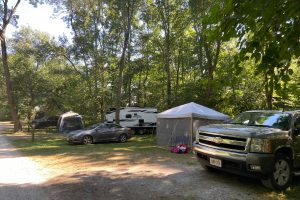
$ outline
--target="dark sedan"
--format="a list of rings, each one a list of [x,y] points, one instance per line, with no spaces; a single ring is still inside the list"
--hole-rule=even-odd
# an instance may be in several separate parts
[[[99,123],[101,124],[96,124],[84,129],[70,132],[67,139],[69,143],[73,143],[88,144],[99,142],[112,141],[125,142],[132,136],[130,128],[126,128],[115,124],[103,123]]]
[[[30,125],[32,125],[30,126],[36,129],[46,128],[52,126],[57,126],[58,121],[59,117],[57,116],[44,116],[44,117],[36,119],[33,120]]]

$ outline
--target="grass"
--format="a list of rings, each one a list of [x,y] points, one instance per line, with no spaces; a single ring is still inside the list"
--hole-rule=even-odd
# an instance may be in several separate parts
[[[169,150],[157,147],[154,135],[135,136],[128,141],[124,143],[111,142],[107,143],[100,143],[89,145],[72,145],[68,144],[65,137],[61,134],[56,133],[50,130],[42,131],[44,130],[38,130],[35,134],[35,140],[36,141],[32,142],[30,133],[22,132],[14,134],[6,134],[10,139],[12,143],[23,155],[28,156],[43,156],[64,155],[68,155],[86,157],[92,157],[96,159],[106,159],[105,155],[122,154],[131,156],[135,159],[143,159],[148,158],[148,160],[160,159],[165,161],[170,160],[191,165],[198,163],[192,154],[172,154]]]

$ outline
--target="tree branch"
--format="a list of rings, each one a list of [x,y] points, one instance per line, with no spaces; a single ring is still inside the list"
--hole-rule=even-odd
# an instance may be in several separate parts
[[[17,8],[21,1],[22,0],[18,0],[14,7],[12,9],[7,20],[7,24],[9,24],[12,17],[15,13]]]
[[[4,12],[3,21],[1,35],[2,37],[2,34],[5,34],[6,28],[9,23],[10,23],[11,19],[15,13],[17,8],[21,1],[22,0],[18,0],[16,4],[13,7],[10,13],[8,13],[8,0],[4,0],[3,3],[4,1]],[[1,36],[1,40],[3,39]]]

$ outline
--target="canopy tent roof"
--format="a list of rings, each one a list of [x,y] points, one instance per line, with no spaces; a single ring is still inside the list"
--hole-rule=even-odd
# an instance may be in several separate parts
[[[193,117],[209,119],[222,120],[228,119],[230,117],[229,116],[222,113],[218,112],[214,110],[201,105],[200,105],[193,102],[175,107],[160,113],[157,116],[157,118],[188,118]]]

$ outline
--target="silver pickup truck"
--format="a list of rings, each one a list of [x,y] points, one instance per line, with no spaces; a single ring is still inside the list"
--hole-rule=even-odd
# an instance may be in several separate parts
[[[193,145],[193,150],[201,164],[206,169],[214,168],[233,173],[257,178],[261,179],[262,183],[267,187],[278,190],[283,190],[290,186],[293,175],[299,175],[300,167],[300,111],[275,111],[255,110],[242,113],[227,124],[216,124],[199,127],[196,134],[196,139]]]

